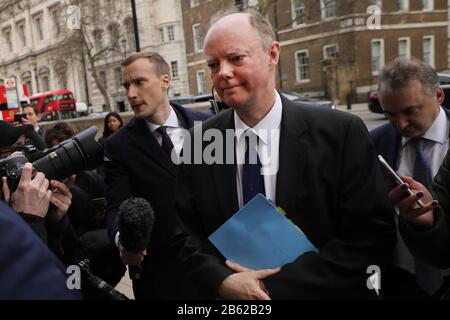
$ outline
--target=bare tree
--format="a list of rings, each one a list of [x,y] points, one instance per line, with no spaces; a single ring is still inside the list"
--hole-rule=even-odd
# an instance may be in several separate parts
[[[54,47],[52,60],[54,69],[59,81],[63,84],[67,82],[67,66],[74,61],[81,61],[85,57],[92,77],[96,86],[103,97],[105,108],[112,111],[110,99],[104,82],[100,75],[101,68],[105,61],[117,60],[121,59],[124,52],[126,43],[131,44],[131,37],[129,28],[121,25],[130,19],[123,15],[128,10],[121,10],[118,6],[122,4],[118,1],[105,1],[104,6],[100,6],[99,1],[73,0],[61,6],[59,14],[60,36],[61,41]],[[78,8],[80,15],[74,18],[79,20],[76,26],[71,28],[66,27],[68,19],[72,19],[71,14],[74,14],[72,8]]]

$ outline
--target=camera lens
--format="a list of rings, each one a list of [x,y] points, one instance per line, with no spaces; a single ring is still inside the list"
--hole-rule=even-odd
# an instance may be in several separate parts
[[[47,179],[63,180],[73,174],[86,169],[92,170],[102,163],[103,159],[103,150],[100,144],[94,139],[97,132],[97,128],[93,126],[80,133],[70,140],[63,142],[47,155],[33,163],[33,167],[39,172],[43,172],[46,176]]]

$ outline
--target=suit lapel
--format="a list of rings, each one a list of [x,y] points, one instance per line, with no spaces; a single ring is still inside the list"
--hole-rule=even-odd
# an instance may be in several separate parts
[[[187,117],[186,111],[181,107],[175,104],[171,106],[172,107],[176,114],[181,127],[189,130],[193,125],[190,120],[189,117]],[[189,120],[189,124],[188,122]]]
[[[148,128],[145,122],[145,120],[141,119],[134,118],[132,123],[130,125],[130,130],[128,131],[128,135],[132,142],[135,143],[136,147],[140,149],[157,163],[161,167],[167,171],[170,174],[174,176],[176,175],[176,170],[175,166],[167,156],[164,152],[154,136],[153,135]]]
[[[219,200],[220,206],[226,218],[230,217],[239,210],[236,183],[236,156],[234,153],[234,160],[232,164],[226,164],[226,159],[224,159],[224,164],[220,165],[212,165],[214,184],[215,182],[215,189],[217,193],[217,197]],[[234,129],[234,114],[231,109],[224,117],[224,121],[218,125],[217,129],[221,131],[223,136],[226,137],[226,129]],[[226,142],[224,138],[223,151],[223,155],[226,155]],[[235,154],[235,148],[234,144],[235,142],[233,138],[233,147],[232,149]]]
[[[301,107],[293,105],[292,103],[282,97],[283,108],[282,115],[279,148],[279,169],[277,174],[276,191],[276,203],[288,213],[293,204],[292,200],[300,197],[308,193],[307,186],[304,182],[303,178],[307,156],[308,145],[305,140],[307,137],[305,134],[308,129],[305,121],[301,116]]]

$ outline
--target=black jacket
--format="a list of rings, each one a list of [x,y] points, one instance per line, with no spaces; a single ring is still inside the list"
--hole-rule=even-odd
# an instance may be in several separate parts
[[[189,298],[189,288],[183,284],[184,273],[176,254],[170,247],[170,240],[175,228],[175,222],[172,212],[172,207],[175,197],[175,190],[177,175],[177,169],[164,152],[154,136],[149,130],[144,119],[133,118],[117,132],[105,141],[105,156],[111,161],[105,161],[105,173],[107,212],[107,221],[109,236],[113,241],[118,230],[117,223],[118,210],[121,203],[132,196],[145,198],[153,207],[156,217],[148,249],[148,253],[143,262],[142,280],[133,283],[136,298],[174,299]],[[172,105],[175,110],[181,117],[187,128],[191,128],[195,120],[199,121],[208,118],[210,115],[176,105]]]
[[[381,266],[389,261],[395,242],[395,231],[392,209],[371,141],[364,125],[358,117],[337,111],[293,103],[282,97],[283,106],[279,150],[279,169],[277,173],[276,204],[284,210],[291,221],[297,224],[320,252],[304,254],[291,263],[284,265],[280,272],[263,280],[273,299],[371,298],[376,296],[366,285],[367,275],[366,270],[371,265]],[[221,283],[232,271],[225,266],[223,257],[212,246],[206,238],[238,210],[236,183],[236,168],[234,164],[183,164],[180,168],[176,207],[177,213],[183,233],[173,240],[179,245],[181,255],[194,280],[210,298],[214,298]],[[223,132],[227,129],[234,129],[233,110],[229,110],[203,123],[203,129],[216,128]],[[203,149],[209,144],[204,142]]]

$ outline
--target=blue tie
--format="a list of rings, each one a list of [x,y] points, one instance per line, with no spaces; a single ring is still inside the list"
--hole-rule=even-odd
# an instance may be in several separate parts
[[[443,279],[440,270],[423,263],[419,259],[414,259],[416,276],[416,281],[423,290],[430,295],[432,295],[443,285]],[[416,150],[416,156],[413,171],[414,179],[422,184],[427,188],[431,187],[432,179],[431,168],[424,148],[425,138],[414,138],[412,141]]]
[[[245,134],[245,146],[246,150],[244,158],[242,182],[243,192],[243,201],[244,205],[246,204],[258,194],[260,193],[265,195],[265,189],[263,176],[261,174],[261,163],[257,152],[258,136],[252,132],[247,131],[243,134]]]

